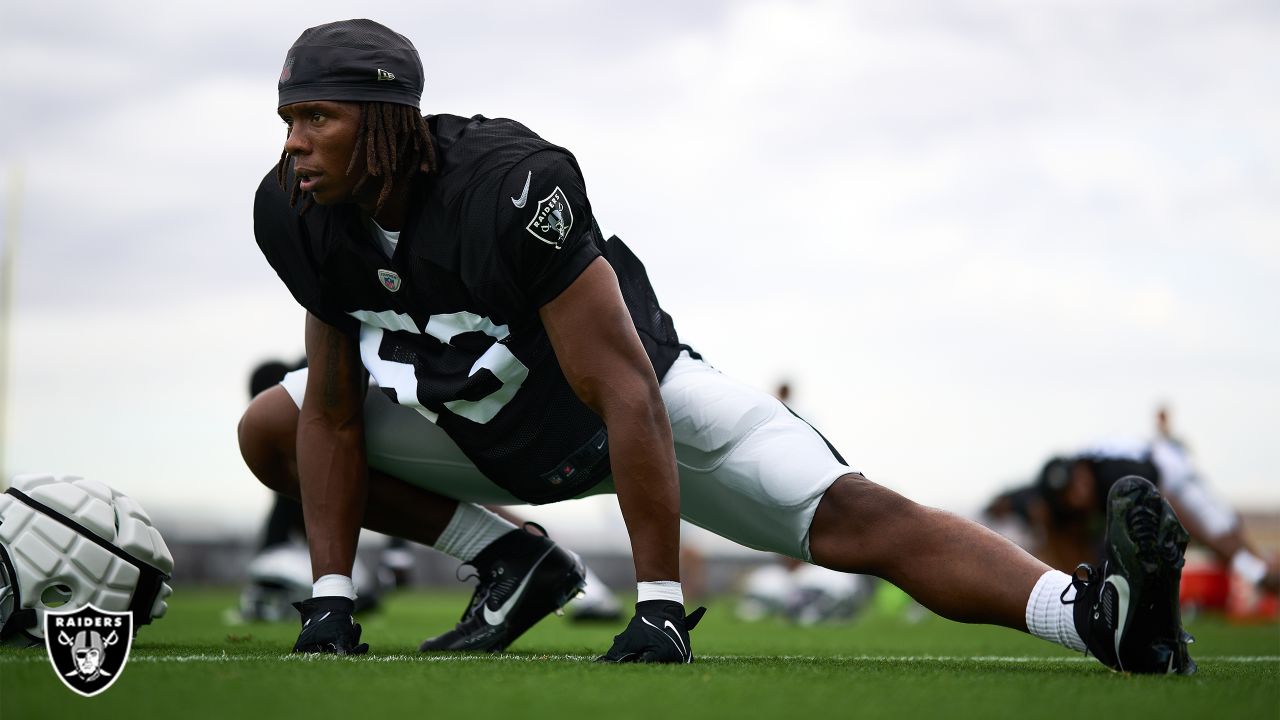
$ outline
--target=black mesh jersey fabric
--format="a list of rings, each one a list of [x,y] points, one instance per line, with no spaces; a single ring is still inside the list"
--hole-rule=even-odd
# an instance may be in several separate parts
[[[606,435],[599,417],[579,401],[561,372],[537,310],[562,292],[600,255],[615,268],[626,305],[658,378],[663,377],[679,352],[679,340],[670,316],[661,310],[642,263],[618,238],[602,239],[574,156],[511,120],[440,115],[427,118],[440,148],[441,174],[420,180],[412,190],[414,209],[391,259],[377,247],[354,206],[312,206],[304,215],[289,207],[287,193],[278,187],[272,170],[261,184],[255,202],[255,232],[259,247],[299,303],[322,320],[360,339],[363,363],[389,396],[432,417],[491,480],[527,502],[550,502],[578,495],[608,474]]]

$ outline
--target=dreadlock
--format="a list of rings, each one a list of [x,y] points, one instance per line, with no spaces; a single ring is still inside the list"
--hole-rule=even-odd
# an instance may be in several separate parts
[[[364,173],[352,192],[358,194],[377,178],[380,182],[374,213],[380,211],[396,182],[408,181],[415,173],[433,174],[438,168],[435,146],[426,122],[416,108],[403,104],[379,102],[362,102],[360,110],[360,123],[347,174],[355,173],[363,157]],[[300,180],[295,178],[290,191],[290,206],[295,207],[299,199],[303,199],[302,212],[307,212],[313,201],[300,190]],[[277,179],[281,188],[285,188],[289,154],[283,150],[277,168]]]

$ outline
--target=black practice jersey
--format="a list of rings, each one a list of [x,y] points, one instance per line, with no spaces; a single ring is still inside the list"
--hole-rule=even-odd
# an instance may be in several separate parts
[[[633,320],[658,377],[662,379],[680,350],[671,318],[660,309],[641,262],[616,238],[601,238],[575,157],[512,120],[439,115],[427,117],[437,145],[440,173],[414,182],[410,214],[391,258],[376,242],[355,205],[313,206],[302,214],[289,206],[288,193],[277,185],[274,168],[261,183],[255,201],[255,234],[261,250],[299,303],[312,314],[358,339],[362,361],[384,394],[439,424],[487,477],[523,500],[534,503],[551,502],[579,494],[609,474],[607,434],[600,418],[577,398],[564,377],[538,315],[539,308],[565,290],[595,258],[603,256],[614,269]]]

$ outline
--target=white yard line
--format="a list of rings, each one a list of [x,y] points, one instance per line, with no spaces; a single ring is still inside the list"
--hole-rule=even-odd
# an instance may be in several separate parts
[[[797,662],[815,662],[846,661],[887,663],[910,662],[970,662],[995,664],[1008,663],[1044,663],[1057,664],[1094,663],[1095,659],[1084,657],[993,656],[941,656],[925,655],[903,656],[767,656],[745,655],[701,655],[698,659],[716,661],[753,661],[773,659]],[[458,663],[475,662],[507,662],[528,663],[550,661],[590,662],[596,660],[597,655],[548,655],[414,654],[410,655],[374,655],[351,659],[360,662]],[[267,662],[331,662],[345,660],[334,656],[285,654],[275,655],[236,655],[221,653],[168,656],[131,655],[128,663],[220,663]],[[1197,656],[1196,661],[1201,664],[1214,662],[1237,663],[1280,663],[1280,656],[1273,655],[1255,656]],[[33,651],[28,654],[0,655],[0,664],[33,662],[48,663],[46,653]]]

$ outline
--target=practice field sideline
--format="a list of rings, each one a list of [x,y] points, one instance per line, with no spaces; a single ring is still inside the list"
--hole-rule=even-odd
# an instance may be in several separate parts
[[[900,615],[873,610],[849,624],[796,629],[781,622],[746,624],[733,619],[731,603],[715,603],[693,636],[697,663],[686,667],[601,666],[591,662],[622,626],[574,625],[553,617],[532,630],[507,655],[421,655],[414,650],[421,637],[452,624],[466,599],[463,594],[409,593],[390,597],[383,611],[360,618],[373,653],[360,659],[287,655],[296,633],[295,624],[228,625],[224,619],[236,593],[222,590],[178,589],[169,616],[141,632],[120,681],[101,696],[84,700],[61,686],[42,651],[0,650],[0,718],[92,716],[96,717],[298,718],[412,715],[416,717],[694,717],[1068,717],[1085,716],[1274,718],[1280,705],[1280,625],[1233,626],[1211,617],[1189,623],[1201,672],[1192,678],[1133,676],[1111,673],[1094,661],[1011,631],[954,624],[931,616],[913,624]]]

